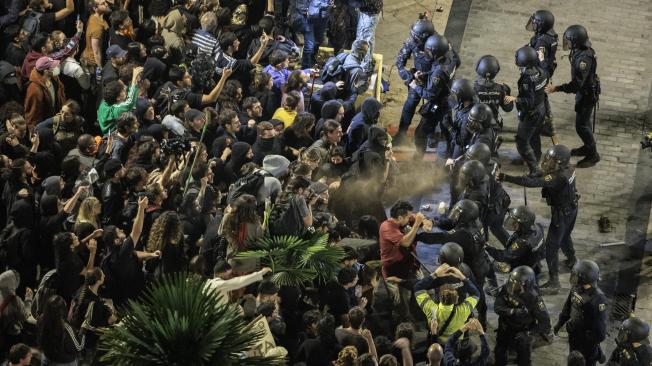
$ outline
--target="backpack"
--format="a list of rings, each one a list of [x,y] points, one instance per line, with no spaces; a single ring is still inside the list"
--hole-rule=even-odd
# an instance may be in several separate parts
[[[42,314],[45,307],[46,301],[52,296],[57,294],[58,281],[58,277],[56,269],[52,269],[45,274],[42,279],[34,295],[34,296],[31,308],[31,312],[34,318],[38,318]]]
[[[349,70],[356,67],[349,67],[348,69],[344,67],[345,61],[350,54],[348,53],[341,53],[337,55],[330,57],[325,63],[321,73],[320,77],[323,83],[329,82],[346,81]],[[357,67],[362,68],[359,64]]]
[[[291,201],[295,200],[294,196],[284,203],[277,203],[273,205],[269,217],[269,221],[268,225],[270,234],[275,236],[282,235],[294,235],[301,236],[304,228],[303,220],[298,211],[295,204]]]
[[[185,99],[190,92],[188,88],[181,89],[176,87],[173,83],[169,82],[163,85],[157,94],[156,101],[156,111],[162,116],[168,115],[172,105],[177,101]]]
[[[239,179],[230,187],[227,198],[227,204],[231,203],[237,198],[245,194],[248,194],[256,197],[260,189],[264,184],[264,178],[272,175],[263,170],[258,170],[250,174]]]
[[[40,19],[43,15],[43,13],[32,11],[30,10],[23,20],[21,29],[28,34],[30,38],[40,31]]]

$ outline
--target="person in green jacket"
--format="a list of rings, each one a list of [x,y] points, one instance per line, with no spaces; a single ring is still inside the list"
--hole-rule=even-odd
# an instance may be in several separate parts
[[[465,324],[469,316],[478,303],[480,293],[476,286],[458,269],[445,264],[441,264],[431,276],[424,277],[415,284],[414,289],[416,300],[419,305],[425,314],[430,325],[433,338],[440,344],[445,344],[448,338]],[[427,291],[433,288],[435,283],[435,279],[439,277],[446,277],[451,276],[462,282],[463,286],[459,292],[468,294],[462,303],[458,303],[459,296],[456,287],[449,284],[441,286],[439,293],[440,302],[436,304],[430,296]]]
[[[134,67],[132,74],[132,79],[128,90],[126,93],[123,82],[119,80],[110,82],[105,85],[103,92],[103,99],[98,109],[97,116],[100,127],[103,135],[106,135],[115,129],[115,124],[118,119],[123,113],[135,110],[138,98],[138,84],[140,76],[143,71],[143,67]]]

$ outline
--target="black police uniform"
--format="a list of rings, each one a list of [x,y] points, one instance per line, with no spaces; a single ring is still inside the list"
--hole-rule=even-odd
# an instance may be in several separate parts
[[[556,86],[556,90],[568,93],[575,93],[575,108],[576,116],[575,125],[576,131],[583,143],[588,155],[597,154],[597,148],[591,124],[591,114],[597,102],[597,93],[598,83],[596,74],[597,66],[595,51],[588,47],[573,50],[570,55],[571,71],[572,80],[568,83]]]
[[[508,263],[513,268],[520,266],[529,266],[537,275],[541,269],[539,264],[541,255],[539,251],[543,246],[544,235],[543,228],[540,224],[536,224],[533,230],[524,231],[524,232],[517,231],[510,236],[505,244],[506,249],[502,250],[489,246],[485,247],[487,251],[496,261]]]
[[[540,61],[540,65],[548,74],[551,79],[557,66],[556,59],[556,53],[558,45],[558,34],[552,29],[551,29],[544,33],[535,33],[531,38],[528,45],[537,51],[543,53],[544,60]]]
[[[405,41],[396,58],[396,66],[401,78],[408,87],[408,95],[403,107],[399,124],[399,132],[403,132],[407,131],[421,98],[417,91],[409,86],[410,82],[414,79],[414,73],[417,71],[424,73],[424,80],[416,80],[417,83],[423,83],[428,81],[425,78],[430,70],[432,63],[432,59],[427,55],[422,46],[419,46],[411,37]],[[414,68],[410,70],[406,69],[407,61],[412,55],[414,58]]]
[[[545,115],[545,92],[544,88],[548,81],[548,76],[545,70],[540,67],[536,66],[527,68],[521,75],[518,81],[518,96],[515,102],[518,110],[518,114],[519,122],[516,139],[517,150],[532,172],[537,171],[537,164],[541,156],[541,146],[540,131]]]
[[[549,334],[551,328],[549,315],[543,299],[535,290],[531,289],[515,296],[509,294],[505,286],[503,286],[496,297],[494,305],[494,309],[499,318],[499,323],[496,336],[495,357],[495,366],[507,365],[508,349],[513,348],[517,353],[517,365],[522,366],[531,366],[531,347],[532,341],[530,333]]]
[[[491,79],[479,77],[474,82],[474,87],[477,95],[481,103],[487,104],[492,110],[495,120],[497,124],[498,130],[502,130],[503,126],[503,120],[499,112],[499,108],[506,112],[511,112],[514,106],[514,102],[504,103],[505,96],[510,95],[511,91],[510,87],[506,84],[498,83]]]
[[[579,285],[572,288],[566,300],[558,321],[555,327],[557,329],[566,324],[566,329],[568,333],[569,347],[571,351],[576,350],[583,354],[587,366],[592,366],[605,357],[599,345],[606,338],[606,322],[607,316],[606,301],[606,297],[600,289],[593,286],[587,289]]]
[[[445,118],[446,114],[450,112],[448,101],[452,81],[452,77],[456,68],[453,61],[447,57],[441,62],[434,62],[427,78],[426,87],[417,85],[416,92],[426,101],[422,106],[419,112],[422,117],[415,131],[415,144],[417,154],[424,154],[426,147],[427,137],[435,132],[437,124],[442,122]],[[442,128],[442,133],[446,134],[450,131],[450,127]]]
[[[575,254],[571,234],[575,224],[578,208],[578,196],[575,185],[575,172],[568,169],[564,169],[555,173],[535,178],[526,177],[504,176],[505,181],[528,187],[542,187],[542,195],[551,209],[551,220],[545,242],[546,250],[546,259],[551,280],[558,282],[558,250],[561,249],[571,263],[575,261]]]
[[[634,347],[630,345],[627,347],[618,347],[613,351],[608,363],[607,366],[647,366],[652,365],[652,347],[647,344],[642,344],[638,347]]]
[[[451,157],[452,159],[456,159],[463,155],[467,146],[470,145],[472,134],[468,131],[466,127],[471,109],[478,100],[473,100],[470,104],[466,106],[462,103],[455,107],[453,122],[451,130],[451,139],[453,143],[453,151]]]
[[[493,172],[496,163],[492,161],[491,165],[486,167],[488,176],[489,190],[488,203],[486,219],[486,223],[487,227],[500,243],[505,246],[510,234],[505,230],[503,224],[506,212],[511,203],[511,199],[507,192],[503,188],[501,183],[497,181]]]

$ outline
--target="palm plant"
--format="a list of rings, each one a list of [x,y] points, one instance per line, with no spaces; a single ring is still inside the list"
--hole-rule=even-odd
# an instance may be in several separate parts
[[[342,248],[328,244],[328,235],[316,235],[309,239],[305,239],[295,236],[267,236],[250,245],[251,250],[239,253],[237,258],[259,258],[262,266],[269,266],[273,272],[271,280],[280,286],[287,286],[302,287],[308,282],[318,279],[322,281],[327,281],[334,277],[340,267],[344,253]]]
[[[160,365],[185,366],[191,365],[204,366],[214,365],[225,366],[285,365],[284,359],[271,357],[252,357],[244,358],[243,354],[254,346],[262,338],[263,333],[249,327],[236,306],[218,304],[219,295],[217,291],[205,286],[205,282],[199,278],[185,273],[177,273],[162,278],[158,283],[148,288],[142,297],[135,301],[129,301],[120,324],[105,331],[101,335],[99,349],[106,353],[100,359],[108,364],[119,366],[135,365],[148,366]]]

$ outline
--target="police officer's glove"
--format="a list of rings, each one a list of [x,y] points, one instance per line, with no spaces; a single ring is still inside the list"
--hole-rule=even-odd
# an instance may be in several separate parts
[[[513,313],[512,314],[517,317],[524,317],[528,315],[529,314],[527,309],[521,308],[517,308],[519,309],[514,309]]]
[[[558,335],[559,332],[563,325],[558,323],[554,326],[553,331],[554,335]]]
[[[495,176],[497,181],[500,182],[504,181],[506,175],[504,173],[500,172],[496,172]]]

